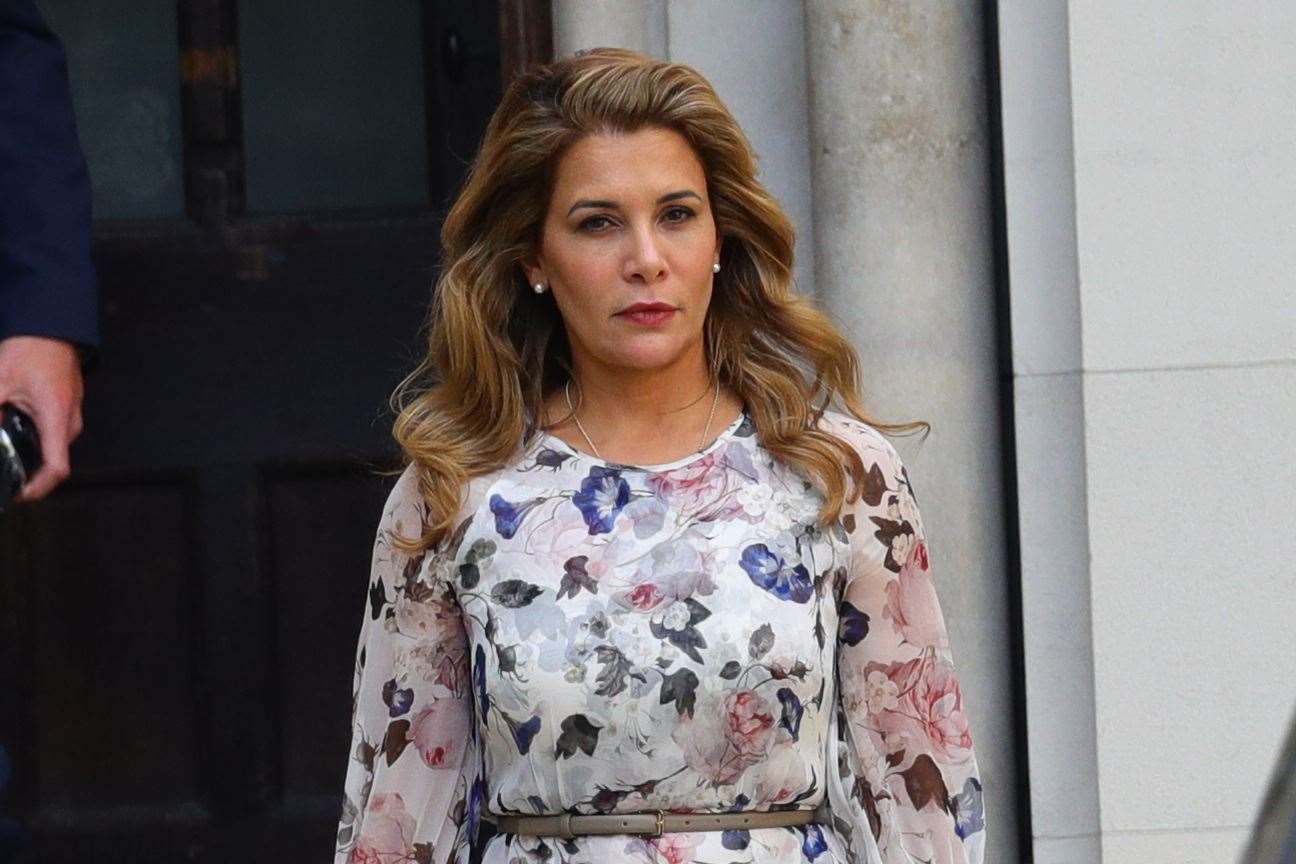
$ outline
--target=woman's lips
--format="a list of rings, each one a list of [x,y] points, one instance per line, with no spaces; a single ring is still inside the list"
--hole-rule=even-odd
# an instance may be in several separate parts
[[[619,313],[617,317],[621,317],[637,324],[648,326],[654,326],[663,324],[678,310],[672,309],[656,309]]]

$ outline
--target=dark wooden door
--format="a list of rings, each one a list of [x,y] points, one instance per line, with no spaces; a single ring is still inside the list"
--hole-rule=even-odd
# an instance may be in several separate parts
[[[182,211],[168,217],[98,219],[92,248],[102,282],[103,349],[100,366],[87,382],[86,431],[72,449],[74,476],[47,500],[12,512],[0,525],[0,739],[14,767],[2,803],[17,860],[46,862],[319,861],[330,857],[348,754],[352,662],[363,605],[373,532],[396,460],[386,400],[422,349],[421,329],[435,271],[440,219],[500,95],[501,71],[537,58],[535,45],[547,45],[547,8],[537,3],[422,2],[298,4],[286,1],[180,0],[179,4],[121,3],[147,33],[174,30],[179,109],[174,130],[181,166]],[[57,29],[109,39],[114,17],[71,1],[48,4]],[[149,186],[167,166],[145,162],[119,178],[124,193]],[[88,79],[73,53],[87,38],[67,41],[74,88]],[[152,10],[176,16],[171,24],[142,20]],[[90,139],[87,151],[113,153],[112,146]]]

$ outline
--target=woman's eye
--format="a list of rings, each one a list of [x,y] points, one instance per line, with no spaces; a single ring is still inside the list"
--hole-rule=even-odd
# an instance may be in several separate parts
[[[615,224],[611,218],[602,215],[590,216],[579,224],[582,231],[600,232]],[[664,213],[664,217],[667,222],[678,224],[692,218],[695,214],[690,208],[681,206],[671,208]]]
[[[604,225],[600,224],[606,222],[610,223],[610,220],[604,216],[593,216],[583,221],[580,225],[582,230],[601,230]]]

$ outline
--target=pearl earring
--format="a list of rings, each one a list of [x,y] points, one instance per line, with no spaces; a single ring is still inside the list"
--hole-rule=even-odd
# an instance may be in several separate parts
[[[719,273],[721,268],[719,262],[717,262],[713,264],[713,273]]]
[[[546,287],[543,282],[539,282],[534,284],[533,289],[536,294],[544,293]]]

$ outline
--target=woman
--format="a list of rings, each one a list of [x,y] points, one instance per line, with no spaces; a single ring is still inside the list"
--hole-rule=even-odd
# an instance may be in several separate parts
[[[825,315],[791,289],[793,228],[756,177],[754,157],[742,132],[705,80],[690,68],[619,50],[596,50],[529,72],[508,88],[443,229],[444,263],[431,312],[428,357],[400,386],[395,434],[410,460],[381,515],[356,665],[354,734],[337,849],[338,861],[523,862],[982,862],[985,831],[980,779],[913,491],[897,452],[878,430],[907,431],[867,420],[859,403],[856,356]]]

